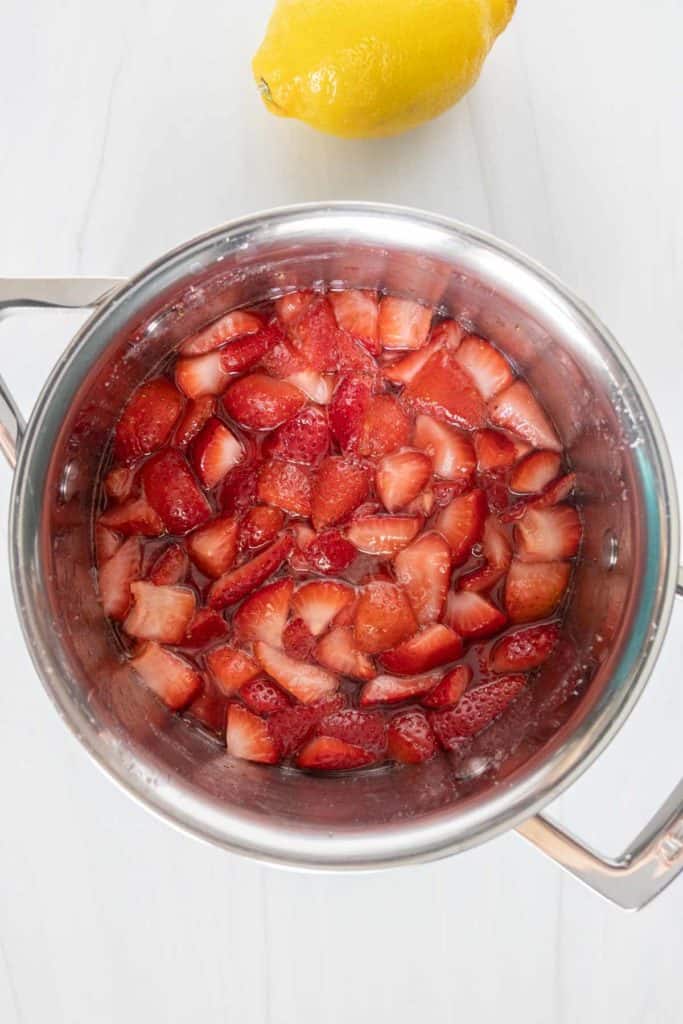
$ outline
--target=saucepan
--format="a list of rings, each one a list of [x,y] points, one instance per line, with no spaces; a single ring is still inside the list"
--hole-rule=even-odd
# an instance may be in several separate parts
[[[0,314],[21,306],[91,306],[93,312],[51,372],[26,427],[6,388],[1,398],[2,447],[16,467],[11,505],[10,569],[21,626],[38,674],[64,721],[100,766],[144,805],[187,831],[230,850],[282,865],[331,870],[384,868],[453,854],[514,828],[593,888],[624,908],[639,908],[665,887],[683,867],[683,782],[618,859],[603,858],[539,813],[591,764],[622,726],[650,677],[677,592],[682,593],[676,489],[669,454],[651,402],[629,361],[599,319],[550,273],[498,240],[456,222],[424,212],[375,204],[335,203],[289,207],[236,220],[168,253],[130,280],[0,280]],[[445,755],[419,766],[397,766],[325,777],[234,760],[219,746],[169,713],[135,679],[99,606],[93,562],[92,520],[98,474],[113,425],[135,384],[165,359],[181,338],[226,310],[320,283],[382,289],[431,303],[500,345],[535,387],[552,415],[575,468],[585,523],[583,551],[566,622],[573,644],[560,646],[534,682],[532,704],[480,744],[468,761],[455,764]]]

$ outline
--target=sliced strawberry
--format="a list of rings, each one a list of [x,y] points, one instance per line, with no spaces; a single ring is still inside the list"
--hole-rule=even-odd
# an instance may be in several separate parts
[[[154,452],[166,442],[182,409],[182,398],[171,382],[161,377],[142,384],[133,394],[125,407],[114,431],[114,456],[119,463],[131,464],[143,456]]]
[[[353,629],[348,626],[336,626],[318,641],[315,651],[315,656],[319,663],[334,672],[360,680],[371,680],[376,674],[372,660],[356,646]]]
[[[432,726],[442,746],[446,749],[457,749],[462,738],[475,736],[501,715],[520,693],[526,684],[526,675],[510,675],[485,683],[467,691],[456,706],[445,710],[432,712],[430,718]]]
[[[358,453],[369,458],[380,458],[408,444],[411,431],[411,422],[394,397],[390,395],[377,395],[370,400],[363,417],[358,443]]]
[[[577,553],[582,533],[581,522],[577,511],[572,505],[560,504],[545,508],[529,508],[515,526],[515,541],[518,557],[527,562],[548,562],[570,558]]]
[[[235,338],[252,334],[261,330],[263,326],[261,318],[251,313],[241,310],[237,310],[224,315],[185,340],[180,346],[179,351],[183,356],[193,356],[200,355],[220,347]]]
[[[372,654],[390,649],[415,632],[418,624],[405,594],[401,588],[389,582],[378,581],[370,583],[362,588],[355,610],[354,629],[356,643],[360,650]]]
[[[310,740],[302,750],[297,759],[297,766],[302,769],[319,770],[341,770],[358,768],[370,764],[376,759],[374,755],[362,748],[332,737],[319,736]]]
[[[486,498],[482,490],[474,490],[451,500],[450,504],[440,512],[434,524],[434,528],[443,534],[451,548],[453,565],[457,566],[463,564],[470,555],[472,546],[482,539],[487,508]]]
[[[233,340],[220,351],[222,369],[229,373],[241,373],[253,367],[263,360],[264,356],[277,344],[282,343],[284,339],[279,326],[275,324],[268,324],[255,332]]]
[[[174,444],[180,448],[186,447],[200,432],[209,419],[214,415],[216,404],[215,398],[209,394],[188,402],[175,430],[174,437]]]
[[[421,673],[455,660],[461,655],[463,646],[461,638],[451,629],[435,622],[391,650],[386,651],[378,657],[383,668],[388,672],[404,675],[410,675]]]
[[[303,369],[287,375],[284,381],[298,388],[312,401],[320,405],[330,405],[336,384],[336,377],[332,374],[325,374],[309,369]]]
[[[489,404],[489,414],[493,423],[518,435],[535,447],[561,452],[562,447],[552,424],[527,383],[521,380],[517,380],[493,398]]]
[[[381,349],[378,339],[378,316],[379,310],[377,293],[373,291],[348,289],[341,291],[331,291],[328,296],[333,308],[337,324],[351,335],[362,340],[372,354],[378,354]]]
[[[130,497],[133,491],[136,474],[134,467],[120,466],[111,469],[104,478],[103,485],[108,498],[119,503],[125,501]]]
[[[437,508],[445,508],[454,498],[463,494],[471,489],[471,483],[465,480],[446,481],[444,480],[434,480],[431,488],[434,498],[434,503]]]
[[[290,343],[283,335],[281,340],[277,341],[275,345],[266,352],[261,361],[264,369],[273,377],[283,379],[293,374],[307,369],[300,354],[294,351]]]
[[[342,375],[365,376],[371,381],[378,385],[381,378],[381,373],[374,358],[364,343],[342,330],[338,335],[336,342],[337,369]]]
[[[282,642],[282,634],[288,617],[293,588],[292,579],[281,579],[269,584],[247,597],[235,614],[233,622],[236,635],[244,641],[256,641],[261,640],[273,646],[280,646]]]
[[[537,667],[546,661],[557,645],[561,630],[557,623],[550,623],[516,630],[497,641],[490,654],[489,663],[491,669],[496,672],[523,672]]]
[[[195,614],[188,627],[182,646],[187,647],[200,648],[222,639],[226,636],[228,629],[227,623],[221,614],[210,609],[200,609]]]
[[[438,709],[455,706],[459,701],[467,689],[472,679],[472,669],[465,663],[457,666],[445,675],[441,681],[431,690],[422,697],[422,705],[434,709]]]
[[[364,416],[372,398],[373,388],[371,380],[365,376],[348,376],[338,384],[329,407],[329,420],[332,436],[343,451],[356,451],[359,442]]]
[[[392,296],[385,296],[380,300],[378,324],[379,338],[384,349],[419,349],[425,344],[430,328],[432,316],[432,309],[413,301]]]
[[[317,573],[337,575],[345,570],[353,562],[357,555],[357,550],[338,530],[330,529],[317,535],[311,531],[313,536],[305,549],[306,566]]]
[[[476,465],[475,453],[470,440],[458,431],[426,415],[419,415],[416,419],[413,440],[414,445],[425,452],[432,460],[435,474],[447,480],[458,481],[470,484]]]
[[[175,644],[181,643],[195,611],[196,603],[194,592],[187,587],[159,585],[146,581],[137,581],[129,584],[134,603],[125,620],[122,627],[127,634],[140,639]]]
[[[205,487],[213,489],[244,457],[244,452],[241,444],[232,432],[217,418],[213,417],[205,425],[192,444],[192,458],[195,471]]]
[[[282,564],[288,556],[292,548],[292,536],[284,535],[250,561],[237,568],[224,574],[211,585],[208,595],[208,603],[210,607],[219,610],[235,603],[267,580]]]
[[[100,595],[105,615],[116,620],[124,620],[132,600],[131,584],[140,577],[142,561],[142,552],[139,537],[131,537],[123,543],[113,555],[100,566],[98,579]]]
[[[428,518],[434,510],[435,506],[435,496],[432,488],[428,487],[418,495],[406,506],[404,511],[409,514],[417,515],[424,519]]]
[[[360,703],[362,707],[378,704],[393,704],[417,697],[433,689],[440,679],[437,673],[413,677],[397,677],[389,675],[380,675],[364,684],[360,692]]]
[[[352,588],[345,583],[330,581],[313,581],[299,587],[293,597],[293,606],[295,611],[303,620],[312,634],[317,637],[325,631],[342,609],[353,602],[355,594]]]
[[[565,562],[528,563],[513,559],[505,584],[504,601],[511,623],[531,622],[551,615],[560,603],[569,582],[571,566]]]
[[[172,710],[179,710],[186,706],[201,692],[202,680],[200,675],[191,663],[179,655],[164,648],[155,642],[147,642],[130,663],[147,687],[151,690]]]
[[[486,340],[475,335],[467,335],[458,348],[455,358],[474,382],[483,399],[487,401],[503,389],[511,384],[514,379],[514,374],[506,358]]]
[[[255,466],[247,464],[235,467],[226,477],[222,486],[220,498],[221,509],[228,514],[242,509],[251,507],[256,501],[256,494],[258,471]]]
[[[275,301],[275,312],[281,323],[288,327],[293,326],[317,295],[313,290],[300,290],[286,294]]]
[[[281,458],[292,462],[314,467],[328,452],[330,447],[330,433],[325,414],[321,409],[309,406],[304,408],[291,419],[275,430],[265,441],[263,447],[264,454]]]
[[[507,570],[512,559],[512,549],[509,539],[494,516],[489,516],[485,523],[482,542],[483,554],[486,560],[483,565],[462,576],[458,580],[458,588],[462,590],[483,591],[490,589],[501,579]]]
[[[201,693],[190,703],[185,712],[185,717],[199,725],[224,741],[225,737],[228,700],[210,683],[205,681]]]
[[[514,464],[516,457],[515,445],[504,433],[489,429],[485,429],[476,432],[474,436],[474,443],[477,460],[477,467],[480,472],[493,472],[506,469]]]
[[[342,457],[328,456],[321,464],[317,472],[313,488],[311,515],[314,528],[318,531],[325,527],[335,525],[345,520],[366,499],[370,486],[370,474],[366,467],[354,463]]]
[[[164,532],[164,522],[144,497],[130,498],[122,504],[110,508],[99,518],[99,523],[126,536],[133,535],[140,535],[148,537],[156,537]]]
[[[296,414],[305,403],[306,399],[302,391],[293,385],[258,372],[237,379],[228,388],[223,398],[223,403],[230,416],[243,426],[254,429],[271,429],[278,426]]]
[[[102,567],[104,563],[114,555],[121,545],[121,538],[116,532],[98,523],[95,528],[95,544],[96,560],[98,567]]]
[[[184,534],[207,521],[211,514],[211,509],[205,496],[199,488],[184,456],[179,450],[167,449],[150,458],[142,468],[141,473],[147,500],[171,534]]]
[[[445,622],[465,639],[481,639],[492,635],[500,630],[506,624],[506,616],[491,602],[477,592],[462,591],[448,593]]]
[[[401,515],[379,515],[365,517],[354,521],[347,530],[347,538],[358,550],[379,556],[393,556],[408,544],[417,534],[420,528],[420,520],[417,516]]]
[[[187,547],[191,559],[205,575],[213,579],[219,579],[232,565],[237,553],[239,529],[237,516],[222,515],[212,520],[192,533],[187,540]]]
[[[289,622],[284,630],[282,640],[282,646],[286,654],[293,658],[304,661],[313,660],[313,653],[315,648],[316,640],[306,624],[301,618],[294,618]]]
[[[301,355],[307,367],[320,372],[328,372],[336,370],[336,341],[340,332],[332,306],[328,298],[323,295],[315,295],[313,299],[307,304],[294,324],[290,327],[291,345]]]
[[[214,396],[221,395],[225,390],[230,380],[230,372],[224,368],[222,354],[219,350],[204,355],[179,358],[175,367],[175,381],[178,388],[190,399],[197,400],[205,396]]]
[[[279,508],[257,505],[250,509],[243,520],[240,535],[240,545],[244,548],[251,550],[257,549],[273,541],[283,527],[285,520],[285,515]]]
[[[384,457],[377,466],[375,481],[378,494],[385,508],[391,513],[404,508],[419,495],[431,477],[432,469],[431,459],[425,453],[409,449],[404,449]]]
[[[471,380],[455,360],[453,354],[441,348],[429,360],[418,374],[406,386],[403,392],[403,400],[412,411],[427,413],[448,423],[468,429],[476,429],[483,426],[486,418],[486,406]]]
[[[291,515],[309,516],[311,512],[311,495],[312,479],[310,470],[303,466],[278,459],[272,459],[262,465],[259,474],[257,488],[257,496],[260,501],[278,508]]]
[[[382,372],[386,379],[397,385],[405,385],[414,379],[433,355],[442,347],[442,342],[439,338],[431,341],[418,350],[412,352],[408,355],[384,365]]]
[[[239,691],[239,696],[250,710],[256,714],[261,715],[269,714],[286,709],[290,706],[290,702],[284,693],[271,682],[263,678],[256,678],[242,685]]]
[[[555,452],[543,450],[533,452],[525,457],[514,470],[510,479],[510,488],[518,493],[529,494],[540,492],[552,481],[557,477],[561,464],[561,456]]]
[[[318,720],[325,712],[315,705],[307,706],[298,704],[271,714],[268,723],[271,733],[275,739],[281,757],[289,757],[296,753],[312,732]]]
[[[576,484],[576,474],[572,472],[565,475],[552,482],[546,486],[541,494],[531,500],[530,503],[533,507],[544,508],[554,505],[567,499],[572,493]]]
[[[397,554],[394,560],[394,567],[397,581],[405,589],[418,623],[424,625],[434,622],[441,616],[449,585],[451,569],[451,554],[449,545],[439,533],[430,531],[423,534]]]
[[[417,709],[409,709],[393,716],[389,723],[388,732],[388,751],[391,758],[402,763],[413,764],[425,761],[432,757],[437,751],[437,745],[436,738],[425,714]]]
[[[317,734],[335,738],[362,748],[379,757],[385,753],[387,744],[385,718],[381,713],[376,712],[362,711],[355,708],[347,708],[340,710],[334,711],[320,719],[316,727]]]
[[[311,704],[332,693],[337,690],[339,682],[337,677],[324,669],[306,662],[291,658],[280,649],[263,642],[256,642],[254,646],[255,655],[265,672],[302,703]]]
[[[149,574],[150,581],[156,585],[173,585],[185,580],[189,566],[188,556],[184,548],[177,544],[169,544],[162,552],[153,564]]]
[[[229,645],[225,644],[210,650],[206,655],[206,664],[212,676],[220,690],[225,696],[232,696],[246,683],[257,676],[260,670],[256,661],[244,652]]]
[[[456,321],[452,319],[444,319],[435,325],[432,329],[430,337],[430,344],[435,343],[453,352],[457,350],[460,346],[467,333],[463,327]]]
[[[226,740],[227,752],[238,758],[260,763],[275,764],[279,761],[278,749],[269,729],[268,723],[242,706],[236,703],[231,703],[228,709]]]

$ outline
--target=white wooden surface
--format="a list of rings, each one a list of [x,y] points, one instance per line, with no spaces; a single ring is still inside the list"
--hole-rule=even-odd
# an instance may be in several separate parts
[[[431,208],[490,230],[546,263],[593,305],[620,338],[651,390],[683,481],[682,339],[683,161],[681,126],[683,8],[678,0],[523,0],[509,30],[497,45],[473,94],[442,119],[400,139],[366,142],[335,141],[263,112],[250,79],[249,58],[260,37],[269,2],[119,0],[119,4],[0,0],[0,275],[127,274],[182,240],[241,213],[292,201],[338,198],[378,199]],[[181,835],[140,809],[100,774],[62,726],[41,689],[21,641],[4,566],[0,605],[3,672],[0,687],[0,1021],[5,1024],[227,1021],[245,1024],[446,1021],[580,1024],[675,1024],[680,1021],[683,881],[641,915],[625,916],[583,889],[514,834],[450,861],[371,876],[314,876],[279,872],[225,854]],[[601,761],[553,808],[563,820],[613,853],[630,837],[679,778],[681,767],[683,613],[678,608],[658,668],[635,714]],[[74,317],[31,317],[0,328],[0,363],[27,412],[49,367],[74,327]],[[0,466],[3,540],[9,502],[10,473]]]

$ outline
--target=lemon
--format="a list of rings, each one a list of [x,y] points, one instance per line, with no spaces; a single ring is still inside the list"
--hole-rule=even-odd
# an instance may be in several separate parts
[[[489,50],[512,16],[516,0],[277,0],[264,39],[252,62],[253,72],[266,107],[277,115],[297,118],[322,131],[346,137],[382,136],[399,133],[441,113],[460,99],[474,84]]]

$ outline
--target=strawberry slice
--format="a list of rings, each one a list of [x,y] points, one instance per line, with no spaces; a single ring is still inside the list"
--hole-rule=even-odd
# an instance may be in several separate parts
[[[286,382],[297,387],[312,401],[320,405],[330,405],[337,380],[333,374],[324,374],[308,369],[303,369],[290,374],[285,377]]]
[[[405,507],[404,511],[409,514],[417,515],[424,519],[428,518],[434,510],[435,504],[435,496],[432,488],[428,487],[417,496]]]
[[[364,684],[360,692],[360,703],[361,707],[377,704],[393,704],[417,697],[433,689],[439,681],[439,676],[434,674],[412,677],[397,677],[389,675],[380,675]]]
[[[418,374],[406,386],[403,392],[403,400],[413,411],[431,414],[439,420],[468,429],[482,428],[486,419],[486,406],[471,380],[456,361],[454,355],[446,350],[440,349],[429,360]]]
[[[280,509],[268,506],[261,506],[257,505],[250,509],[243,520],[240,535],[240,546],[252,550],[257,549],[273,541],[283,527],[285,520],[285,515]]]
[[[348,289],[341,291],[333,291],[329,293],[329,299],[332,305],[338,326],[356,338],[361,339],[371,353],[377,355],[382,350],[379,343],[378,320],[379,309],[377,293],[369,290]]]
[[[142,562],[142,552],[139,537],[131,537],[123,543],[113,555],[100,566],[98,579],[100,595],[105,615],[115,620],[124,620],[132,600],[131,591],[131,584],[140,577]]]
[[[392,556],[396,554],[410,542],[419,531],[421,523],[419,517],[406,515],[377,515],[356,519],[347,530],[347,538],[359,551],[380,556]]]
[[[205,496],[199,488],[183,454],[175,449],[167,449],[150,458],[142,468],[141,473],[146,496],[148,501],[170,533],[179,535],[184,534],[207,521],[211,514],[211,509]]]
[[[210,607],[219,610],[235,603],[267,580],[283,563],[292,549],[292,538],[288,534],[279,539],[250,561],[235,569],[225,573],[213,583],[208,592],[208,603]]]
[[[332,305],[325,295],[315,295],[305,307],[294,324],[290,326],[291,346],[302,358],[307,367],[322,373],[334,371],[337,365],[336,350],[337,339],[340,332]]]
[[[419,415],[416,420],[413,441],[414,446],[424,451],[432,460],[434,472],[439,476],[447,480],[458,481],[468,485],[472,478],[476,465],[475,453],[470,440],[458,431],[426,415]]]
[[[233,622],[236,635],[244,641],[263,641],[273,646],[281,646],[282,636],[288,616],[293,587],[292,579],[281,579],[269,584],[247,597],[235,614]]]
[[[352,462],[342,457],[329,456],[323,460],[317,472],[313,487],[311,517],[314,528],[318,531],[325,527],[335,525],[345,520],[366,499],[370,486],[370,475],[367,468]]]
[[[230,380],[230,373],[224,366],[221,351],[215,351],[199,356],[178,358],[175,368],[175,381],[178,388],[190,399],[197,400],[203,397],[221,395],[225,390]]]
[[[465,663],[457,666],[445,675],[435,687],[422,697],[422,704],[428,708],[439,709],[455,706],[459,701],[467,689],[472,679],[472,669]]]
[[[201,609],[195,613],[187,630],[182,646],[196,648],[204,647],[225,637],[228,630],[227,624],[221,614],[210,609]]]
[[[367,655],[356,647],[353,629],[347,626],[336,626],[320,640],[315,649],[315,657],[320,664],[337,673],[356,679],[365,681],[373,678],[376,674],[372,661]]]
[[[312,581],[301,586],[293,596],[293,606],[297,615],[301,617],[312,634],[317,637],[324,633],[340,611],[354,600],[354,592],[352,588],[344,583],[330,581]]]
[[[560,603],[569,582],[571,567],[569,563],[563,562],[529,563],[513,559],[505,584],[504,601],[511,623],[520,623],[533,621],[544,618],[552,614]]]
[[[205,681],[201,692],[186,709],[184,717],[208,731],[224,742],[225,738],[228,701],[213,685]]]
[[[175,430],[174,437],[174,445],[179,448],[185,448],[200,432],[207,422],[215,414],[216,400],[210,394],[188,402]]]
[[[121,538],[116,532],[98,523],[95,528],[95,543],[96,561],[98,566],[102,567],[104,563],[114,555],[121,545]]]
[[[307,369],[300,354],[294,351],[287,339],[283,334],[281,340],[277,341],[274,346],[265,353],[261,362],[264,369],[273,377],[283,379],[293,374]],[[274,324],[279,330],[279,325]]]
[[[184,580],[188,572],[189,562],[187,554],[184,548],[177,544],[169,544],[162,552],[153,564],[149,574],[150,581],[156,585],[174,585]]]
[[[417,628],[417,623],[409,602],[402,589],[390,582],[378,581],[367,584],[362,589],[355,609],[354,630],[356,643],[360,650],[372,654],[390,649],[415,632]]]
[[[435,622],[397,646],[392,650],[386,651],[378,657],[383,668],[388,672],[400,675],[410,675],[427,672],[431,669],[455,660],[461,655],[463,646],[461,638],[451,629]]]
[[[140,458],[157,450],[166,442],[182,409],[182,399],[175,387],[167,379],[160,377],[142,384],[133,394],[124,409],[114,431],[114,456],[119,463],[131,464]]]
[[[390,395],[378,395],[369,401],[363,417],[358,442],[358,453],[369,458],[380,458],[408,444],[411,432],[411,422],[394,397]]]
[[[357,555],[357,549],[336,530],[330,529],[316,535],[311,530],[312,536],[305,548],[304,556],[307,568],[319,573],[337,575],[345,570],[353,562]]]
[[[580,519],[576,509],[572,505],[560,504],[545,508],[529,508],[515,526],[515,541],[518,557],[526,562],[548,562],[570,558],[577,554],[582,532]]]
[[[266,643],[258,641],[254,646],[255,655],[264,671],[276,681],[284,689],[302,703],[311,704],[332,693],[337,690],[339,682],[336,676],[322,668],[290,657],[283,651]]]
[[[506,358],[486,340],[475,335],[467,335],[458,348],[455,358],[474,382],[483,399],[487,401],[514,381],[514,374]]]
[[[329,407],[329,420],[332,436],[342,450],[351,452],[357,450],[364,418],[373,394],[373,384],[367,376],[350,376],[345,378],[338,384]]]
[[[342,375],[363,376],[378,386],[382,377],[376,362],[367,347],[371,343],[357,340],[345,331],[341,330],[337,336],[336,343],[337,369]]]
[[[474,444],[477,460],[477,467],[480,472],[494,472],[506,469],[513,465],[516,459],[516,451],[514,443],[505,435],[498,431],[487,429],[476,431],[474,438]]]
[[[286,695],[271,682],[263,678],[256,678],[242,685],[239,691],[239,695],[250,711],[260,715],[270,714],[290,707],[290,703]]]
[[[435,735],[424,713],[417,709],[409,709],[393,716],[389,723],[388,732],[388,753],[394,760],[408,764],[422,763],[432,757],[438,749]]]
[[[145,643],[142,649],[130,662],[144,684],[151,690],[172,710],[177,711],[187,706],[202,690],[202,680],[200,675],[191,663],[179,655],[164,648],[154,641]]]
[[[466,331],[458,322],[451,319],[444,319],[435,325],[432,329],[430,339],[430,344],[435,343],[453,352],[459,348],[463,340],[467,335]]]
[[[159,585],[146,581],[137,581],[129,584],[134,603],[123,624],[123,630],[130,636],[162,643],[178,644],[182,642],[189,624],[195,613],[196,603],[194,592],[188,587]]]
[[[420,349],[426,342],[432,320],[432,309],[413,301],[392,296],[384,296],[381,300],[379,306],[378,329],[381,346],[386,349]]]
[[[260,501],[278,508],[291,515],[309,516],[311,512],[311,495],[312,479],[310,470],[303,466],[277,459],[262,464],[259,474],[257,488],[257,496]]]
[[[268,456],[274,456],[308,466],[314,466],[328,453],[330,446],[330,432],[325,414],[321,409],[309,406],[304,408],[291,419],[283,424],[268,437],[263,445],[263,453]]]
[[[377,493],[385,508],[391,513],[404,508],[419,495],[431,477],[432,469],[431,459],[425,453],[409,449],[404,449],[384,457],[377,466],[375,481]]]
[[[206,655],[206,664],[212,676],[220,690],[225,696],[232,696],[246,683],[257,676],[260,670],[256,661],[244,652],[233,647],[228,644],[224,644],[209,651]]]
[[[509,539],[494,516],[488,516],[485,523],[482,542],[483,554],[486,561],[483,565],[462,576],[458,580],[458,589],[462,590],[481,591],[490,589],[501,579],[507,570],[512,559],[512,549]]]
[[[178,350],[183,356],[197,356],[218,348],[235,338],[252,334],[261,330],[263,326],[261,318],[251,313],[241,310],[237,310],[224,315],[199,331],[185,339]]]
[[[441,534],[430,531],[423,534],[397,554],[394,560],[394,567],[397,581],[405,590],[419,625],[426,625],[440,618],[444,606],[449,585],[451,569],[451,556],[450,547]]]
[[[493,423],[518,435],[535,447],[561,452],[562,446],[551,422],[526,382],[518,379],[492,399],[489,405],[489,415]]]
[[[286,757],[294,755],[310,735],[318,721],[326,715],[345,706],[345,701],[342,694],[338,693],[312,705],[296,705],[272,714],[269,719],[269,726],[278,746],[281,756]]]
[[[311,290],[301,290],[288,293],[280,297],[275,303],[275,311],[278,318],[286,327],[293,327],[306,309],[312,302],[316,296],[315,292]]]
[[[122,504],[110,508],[98,519],[101,525],[117,531],[125,536],[138,535],[149,537],[156,537],[164,532],[164,522],[144,497],[129,499]]]
[[[316,641],[305,622],[300,618],[295,618],[288,623],[283,633],[282,646],[286,654],[293,658],[304,661],[312,661]]]
[[[303,769],[316,770],[341,770],[358,768],[373,763],[376,759],[374,755],[362,748],[332,737],[320,736],[310,740],[302,750],[297,759],[297,766]]]
[[[232,513],[238,510],[251,507],[256,501],[256,494],[258,471],[254,465],[238,465],[228,473],[223,483],[220,496],[220,504],[223,511],[227,513]]]
[[[547,485],[541,494],[531,500],[530,503],[533,507],[549,507],[565,500],[572,494],[576,484],[576,474],[572,472],[561,477]]]
[[[557,477],[561,464],[561,456],[555,452],[543,450],[533,452],[525,457],[514,470],[510,479],[510,488],[518,493],[529,494],[540,492],[552,481]]]
[[[278,426],[296,414],[306,402],[305,396],[300,389],[286,382],[257,372],[237,379],[228,388],[223,398],[223,403],[228,414],[242,426],[253,429],[271,429]]]
[[[492,650],[489,659],[490,668],[496,672],[522,672],[538,667],[551,655],[559,640],[560,628],[556,622],[516,630],[497,641]]]
[[[269,324],[255,332],[233,340],[220,351],[222,369],[229,373],[241,373],[253,367],[263,360],[264,356],[277,344],[281,343],[284,339],[279,326],[275,324]]]
[[[521,692],[526,683],[526,675],[510,675],[493,680],[468,691],[454,708],[432,712],[430,716],[431,724],[441,745],[447,750],[457,749],[462,738],[475,736],[502,714]]]
[[[205,425],[192,444],[192,462],[198,477],[205,487],[213,489],[244,457],[244,452],[241,444],[232,432],[218,418],[212,417]]]
[[[103,483],[104,489],[108,498],[113,501],[119,503],[124,501],[130,497],[134,488],[136,473],[134,467],[120,466],[111,469],[104,478]]]
[[[316,734],[335,738],[362,748],[378,757],[382,756],[386,750],[387,743],[385,719],[382,713],[363,711],[353,708],[345,708],[331,713],[321,718],[316,727]]]
[[[187,539],[187,548],[191,559],[204,574],[213,579],[218,579],[232,566],[237,552],[239,528],[237,516],[222,515],[193,532]]]
[[[448,506],[439,513],[433,527],[443,534],[451,548],[453,565],[457,566],[463,564],[470,556],[473,545],[482,539],[487,509],[486,496],[482,490],[477,489],[453,499]]]
[[[411,352],[410,354],[385,365],[382,371],[384,378],[397,385],[404,385],[412,381],[436,352],[442,348],[442,340],[438,338],[431,341],[418,350]]]
[[[445,622],[465,639],[481,639],[492,635],[500,630],[506,623],[506,616],[494,604],[477,592],[465,591],[448,593]]]
[[[242,706],[236,703],[231,703],[228,709],[226,737],[226,744],[228,753],[238,758],[259,763],[272,764],[278,763],[279,757],[278,749],[269,729],[268,723]]]

